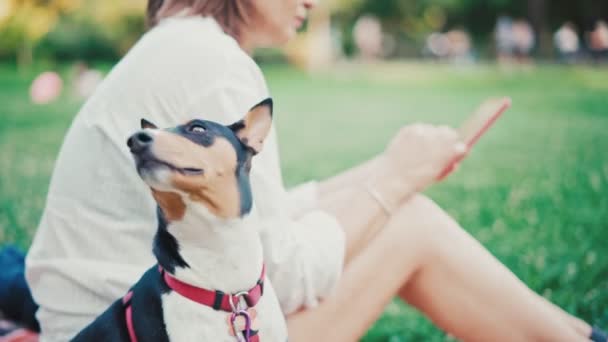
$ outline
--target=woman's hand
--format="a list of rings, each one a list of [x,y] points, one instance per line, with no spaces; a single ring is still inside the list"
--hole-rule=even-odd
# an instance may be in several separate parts
[[[467,152],[466,147],[455,130],[447,126],[436,126],[428,124],[414,124],[402,127],[389,144],[383,154],[388,174],[392,174],[397,178],[401,178],[416,188],[421,190],[434,182],[442,170],[453,160],[463,156]]]
[[[375,180],[371,180],[381,194],[389,199],[397,197],[399,193],[420,191],[435,182],[440,173],[448,166],[450,162],[463,156],[467,152],[466,147],[455,130],[447,126],[436,126],[428,124],[415,124],[402,127],[379,157],[379,165]]]

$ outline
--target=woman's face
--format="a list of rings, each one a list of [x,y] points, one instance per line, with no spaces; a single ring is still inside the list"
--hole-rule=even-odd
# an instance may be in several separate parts
[[[319,0],[251,0],[253,6],[254,12],[245,30],[246,38],[254,48],[263,47],[276,46],[284,44],[291,39],[302,25],[307,17],[308,11],[316,5]]]

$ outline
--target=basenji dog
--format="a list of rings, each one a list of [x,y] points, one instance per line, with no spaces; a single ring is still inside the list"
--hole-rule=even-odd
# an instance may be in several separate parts
[[[138,173],[149,187],[157,204],[158,226],[152,249],[159,264],[150,268],[122,299],[118,300],[75,337],[72,341],[179,341],[183,342],[204,341],[287,341],[287,328],[276,296],[265,277],[262,245],[257,232],[253,215],[248,215],[252,208],[252,194],[249,177],[252,159],[261,149],[272,124],[272,99],[267,99],[254,106],[239,122],[226,126],[211,121],[197,120],[169,129],[158,129],[154,124],[142,119],[141,129],[128,139],[127,144],[135,160]]]

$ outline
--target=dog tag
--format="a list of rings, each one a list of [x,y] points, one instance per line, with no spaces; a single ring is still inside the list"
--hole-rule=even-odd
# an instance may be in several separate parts
[[[229,328],[229,334],[232,336],[237,336],[235,332],[236,331],[240,332],[239,336],[245,334],[247,329],[247,315],[249,320],[249,330],[253,331],[258,329],[257,312],[254,308],[250,308],[246,310],[231,314],[227,317],[227,321]]]
[[[232,327],[236,334],[237,340],[240,342],[250,342],[251,330],[251,318],[246,310],[240,310],[231,314],[230,321]],[[241,328],[235,325],[237,318],[243,318],[245,325],[242,335],[240,334]]]

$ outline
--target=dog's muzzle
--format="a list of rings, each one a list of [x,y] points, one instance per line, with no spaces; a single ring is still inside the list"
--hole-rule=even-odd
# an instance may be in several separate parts
[[[139,154],[149,148],[153,141],[153,137],[148,133],[144,131],[139,131],[131,136],[127,141],[127,145],[130,149],[131,153],[135,154]]]

